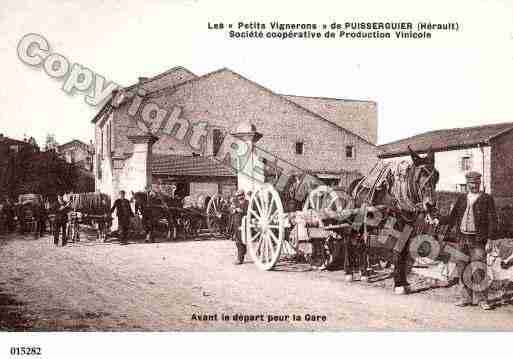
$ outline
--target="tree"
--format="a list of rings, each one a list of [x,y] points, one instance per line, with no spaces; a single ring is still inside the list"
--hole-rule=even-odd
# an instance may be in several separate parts
[[[56,151],[59,145],[55,138],[55,135],[50,133],[46,135],[46,137],[44,151],[52,151],[52,150]]]

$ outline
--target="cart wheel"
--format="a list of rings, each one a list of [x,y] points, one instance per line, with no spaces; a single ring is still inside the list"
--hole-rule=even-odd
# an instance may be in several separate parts
[[[283,244],[284,236],[283,207],[278,194],[271,184],[266,184],[253,193],[247,211],[246,238],[246,244],[249,250],[250,255],[259,269],[266,270],[271,270],[275,265],[279,259]]]
[[[310,192],[306,201],[303,207],[303,211],[314,210],[312,211],[318,212],[324,209],[327,209],[335,211],[340,211],[348,207],[348,196],[340,191],[337,191],[325,185],[321,185],[314,190]]]
[[[223,198],[219,194],[215,194],[209,201],[207,207],[207,225],[208,229],[211,234],[219,234],[223,232],[225,228],[222,228],[221,217],[223,213],[222,212],[223,202],[222,204]]]

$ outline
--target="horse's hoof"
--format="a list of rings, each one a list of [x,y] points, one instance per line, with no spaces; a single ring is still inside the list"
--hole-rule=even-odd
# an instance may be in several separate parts
[[[408,293],[407,288],[403,286],[398,286],[400,287],[395,287],[394,289],[394,293],[398,295],[404,295]]]
[[[344,278],[345,281],[348,282],[352,282],[354,279],[352,274],[346,274]]]

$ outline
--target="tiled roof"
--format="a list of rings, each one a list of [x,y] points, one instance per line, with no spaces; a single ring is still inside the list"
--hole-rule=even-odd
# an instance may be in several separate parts
[[[69,147],[78,146],[84,148],[85,148],[89,151],[93,151],[93,146],[89,144],[87,144],[79,140],[75,139],[72,140],[64,144],[58,146],[59,150],[63,150]]]
[[[26,142],[6,137],[2,135],[0,138],[0,144],[9,145],[7,146],[14,145],[29,145]]]
[[[471,147],[480,144],[488,144],[490,140],[509,130],[513,129],[513,122],[495,124],[462,128],[445,129],[428,132],[404,139],[379,146],[379,158],[392,157],[404,155],[408,153],[408,146],[418,152],[426,152],[430,147],[435,151],[444,151]]]
[[[226,177],[232,177],[236,175],[235,171],[227,166],[210,157],[200,156],[164,155],[154,155],[151,165],[152,170],[152,174],[157,175],[184,176],[202,176],[213,177],[217,176]]]

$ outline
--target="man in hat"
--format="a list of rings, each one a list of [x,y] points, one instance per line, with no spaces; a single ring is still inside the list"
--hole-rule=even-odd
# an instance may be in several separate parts
[[[468,193],[460,195],[448,216],[441,217],[434,223],[447,224],[451,227],[456,226],[459,239],[460,251],[469,258],[465,261],[460,261],[456,263],[459,275],[461,300],[455,304],[462,307],[477,303],[482,309],[487,310],[491,309],[486,295],[490,280],[486,272],[486,254],[490,249],[494,240],[496,239],[497,219],[493,197],[481,191],[481,176],[479,172],[471,171],[466,174]]]
[[[245,255],[247,251],[246,246],[242,241],[240,228],[242,223],[243,218],[246,214],[248,206],[248,202],[245,197],[245,194],[243,190],[238,190],[235,195],[235,205],[233,209],[232,218],[233,238],[236,245],[237,251],[237,260],[234,264],[243,264]]]

